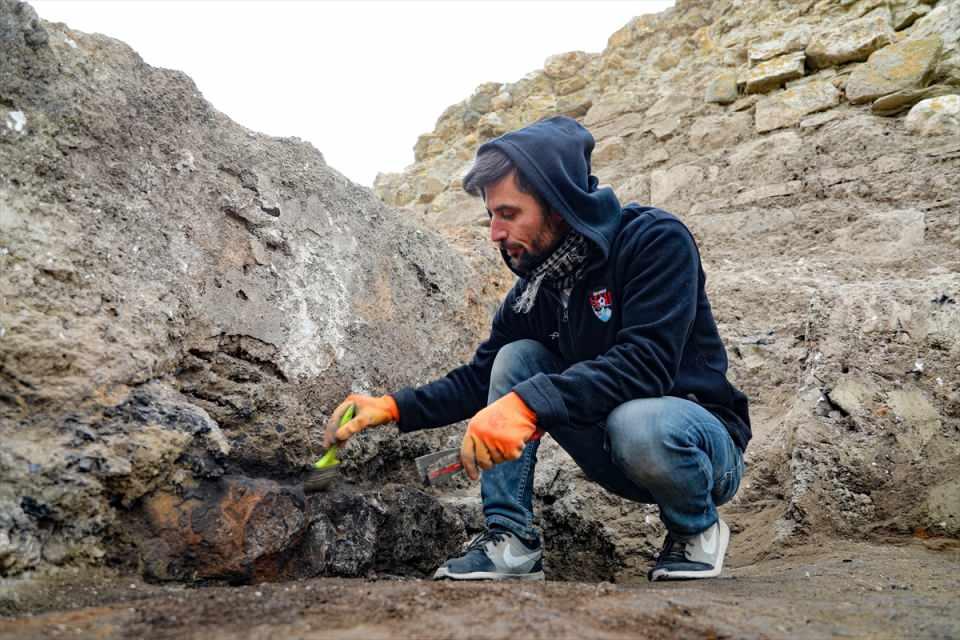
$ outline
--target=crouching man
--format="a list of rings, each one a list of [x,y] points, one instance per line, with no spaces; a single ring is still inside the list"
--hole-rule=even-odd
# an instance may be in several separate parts
[[[424,386],[377,398],[352,394],[335,411],[328,424],[324,443],[342,442],[364,428],[397,421],[401,432],[441,426],[470,418],[460,455],[469,478],[480,479],[487,530],[437,570],[436,579],[543,579],[541,538],[533,523],[533,480],[540,434],[545,432],[564,448],[592,481],[627,500],[656,504],[668,533],[650,580],[705,578],[720,575],[730,533],[716,509],[736,494],[743,470],[742,454],[751,436],[746,397],[726,380],[727,359],[705,291],[705,277],[693,236],[676,217],[659,209],[632,204],[622,207],[611,188],[599,188],[591,170],[592,135],[574,120],[556,116],[484,143],[463,183],[466,191],[483,199],[490,218],[490,237],[518,279],[494,316],[490,337],[480,344],[471,362]],[[350,402],[356,406],[356,416],[342,428],[336,426]]]

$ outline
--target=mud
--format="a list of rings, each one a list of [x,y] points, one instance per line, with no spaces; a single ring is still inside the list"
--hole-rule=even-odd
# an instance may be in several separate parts
[[[327,578],[237,587],[158,586],[105,573],[78,573],[68,578],[38,580],[0,597],[0,639],[64,638],[103,638],[379,638],[653,638],[954,638],[960,636],[960,616],[954,604],[960,589],[960,546],[953,540],[912,538],[892,540],[882,545],[833,541],[794,548],[777,557],[749,563],[748,541],[735,539],[723,578],[708,581],[651,583],[641,580],[616,584],[550,581],[543,583],[458,583],[380,576],[372,580]]]

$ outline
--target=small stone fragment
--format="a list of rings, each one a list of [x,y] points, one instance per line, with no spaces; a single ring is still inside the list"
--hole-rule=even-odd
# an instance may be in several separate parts
[[[812,28],[808,25],[801,25],[789,30],[778,38],[751,46],[748,51],[748,58],[751,63],[759,63],[786,54],[804,50],[810,42],[812,35]]]
[[[731,71],[725,71],[716,76],[707,86],[705,93],[705,101],[709,103],[728,104],[735,102],[738,96],[736,72]]]
[[[746,93],[764,93],[780,86],[788,81],[803,77],[804,71],[805,54],[801,52],[795,52],[759,64],[749,71],[746,80]]]
[[[939,84],[920,89],[906,89],[878,98],[871,106],[871,111],[877,116],[893,116],[907,110],[922,100],[953,94],[957,92],[957,87]]]
[[[624,158],[626,154],[626,146],[622,137],[612,137],[604,140],[598,143],[592,155],[595,165],[601,165]]]
[[[905,123],[907,130],[916,135],[930,136],[939,135],[960,135],[960,95],[953,94],[924,100],[914,106],[907,115]]]

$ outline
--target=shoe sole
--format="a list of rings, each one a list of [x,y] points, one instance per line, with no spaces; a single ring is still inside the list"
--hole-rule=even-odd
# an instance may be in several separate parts
[[[710,571],[671,571],[664,569],[656,569],[651,571],[648,577],[649,581],[687,580],[702,579],[718,577],[722,571],[723,563],[728,546],[730,536],[728,526],[721,529],[721,535],[718,542],[719,546],[719,554],[720,560],[717,565]]]
[[[540,581],[545,580],[545,575],[542,571],[533,573],[519,574],[510,574],[491,572],[476,572],[456,574],[449,572],[445,567],[441,567],[434,573],[433,580],[449,579],[454,580],[517,580]]]

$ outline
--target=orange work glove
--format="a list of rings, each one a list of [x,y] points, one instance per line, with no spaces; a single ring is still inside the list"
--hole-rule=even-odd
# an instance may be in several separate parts
[[[530,440],[537,434],[536,415],[515,392],[510,392],[476,414],[469,423],[462,445],[460,456],[465,471],[470,479],[475,480],[479,478],[478,466],[485,470],[505,461],[514,460],[520,457],[525,443]]]
[[[341,444],[355,434],[366,428],[399,421],[399,413],[397,405],[393,397],[388,395],[379,397],[374,397],[356,394],[350,394],[336,409],[327,423],[324,438],[324,447],[328,448],[334,444]],[[341,427],[339,425],[340,419],[351,404],[355,406],[354,418]]]

